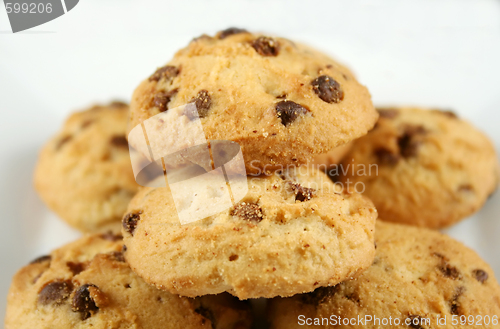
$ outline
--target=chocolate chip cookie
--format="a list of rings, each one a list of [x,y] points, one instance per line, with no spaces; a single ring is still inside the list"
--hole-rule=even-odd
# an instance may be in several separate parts
[[[15,275],[9,292],[5,328],[9,329],[24,328],[180,328],[232,329],[237,328],[251,328],[251,315],[248,305],[227,294],[191,299],[177,296],[150,286],[135,274],[124,260],[122,249],[122,237],[108,233],[100,235],[88,235],[53,252],[49,255],[37,259],[23,268]]]
[[[287,296],[311,291],[318,287],[332,285],[349,278],[355,277],[371,264],[374,254],[373,233],[377,212],[369,200],[356,193],[338,192],[333,184],[324,173],[304,166],[265,176],[248,176],[248,194],[217,214],[184,225],[180,224],[170,187],[144,188],[132,199],[123,222],[124,242],[127,248],[125,256],[132,269],[147,282],[175,294],[191,297],[227,291],[241,299],[264,297]],[[215,188],[207,194],[216,195],[222,192]],[[196,202],[190,198],[185,203]]]
[[[211,140],[230,140],[240,144],[248,173],[259,174],[266,170],[281,168],[291,163],[300,164],[308,162],[316,154],[325,153],[336,147],[365,134],[373,127],[378,116],[372,104],[370,95],[365,87],[360,84],[349,70],[329,57],[313,49],[283,38],[250,33],[244,30],[232,28],[218,33],[215,37],[203,36],[194,40],[185,48],[180,50],[169,63],[155,71],[136,88],[131,101],[131,129],[149,118],[173,108],[190,103],[196,104],[206,139]]]
[[[375,128],[367,135],[355,141],[351,151],[343,160],[342,167],[338,172],[344,185],[358,183],[357,190],[361,191],[373,201],[381,217],[385,220],[432,228],[442,228],[455,223],[479,210],[498,186],[498,161],[494,147],[488,137],[468,123],[449,111],[431,110],[415,108],[380,109],[380,118]]]
[[[376,256],[372,266],[355,279],[344,282],[332,287],[320,288],[311,293],[300,295],[285,299],[276,298],[270,302],[269,315],[272,329],[289,328],[420,328],[499,328],[498,321],[500,314],[500,288],[489,265],[484,262],[476,253],[449,237],[432,230],[377,221],[376,230]]]
[[[65,221],[77,229],[87,232],[104,231],[110,229],[119,231],[120,221],[130,200],[138,188],[133,175],[129,154],[128,142],[125,138],[128,114],[128,105],[120,102],[113,102],[107,105],[98,105],[86,110],[72,114],[67,120],[59,133],[50,140],[41,150],[34,178],[35,186],[42,200]]]

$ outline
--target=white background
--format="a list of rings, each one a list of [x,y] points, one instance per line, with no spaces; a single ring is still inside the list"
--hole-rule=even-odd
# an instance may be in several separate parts
[[[498,150],[500,146],[499,112],[500,106],[500,1],[463,1],[297,1],[285,0],[221,1],[179,1],[82,0],[73,10],[58,19],[24,32],[12,34],[4,7],[0,7],[0,315],[2,322],[5,306],[5,299],[12,275],[33,258],[76,238],[78,233],[70,229],[46,209],[32,189],[32,173],[38,150],[45,140],[56,131],[70,111],[117,98],[127,100],[138,83],[171,58],[175,50],[186,45],[193,37],[233,26],[243,27],[255,31],[265,31],[308,43],[329,53],[351,67],[362,82],[368,86],[377,105],[410,104],[451,108],[489,134]],[[500,273],[500,260],[498,256],[500,245],[500,193],[496,193],[480,213],[452,228],[449,233],[474,249]]]

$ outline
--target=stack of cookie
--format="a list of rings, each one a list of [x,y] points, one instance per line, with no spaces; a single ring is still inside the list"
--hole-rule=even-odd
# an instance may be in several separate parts
[[[366,88],[358,83],[349,70],[317,51],[285,39],[256,35],[237,29],[229,29],[212,38],[207,36],[198,38],[176,54],[172,60],[141,83],[132,97],[130,128],[189,103],[195,103],[206,140],[228,140],[238,143],[241,148],[248,178],[248,192],[223,211],[190,224],[180,226],[174,193],[168,186],[143,188],[129,205],[124,221],[124,242],[127,248],[125,256],[132,269],[148,282],[162,289],[185,296],[195,296],[228,292],[242,299],[265,297],[288,296],[312,291],[321,286],[333,285],[356,276],[370,265],[374,256],[374,226],[377,213],[370,201],[357,193],[336,192],[333,183],[321,172],[303,166],[316,154],[320,154],[365,134],[372,128],[378,117]],[[160,135],[147,130],[149,145],[155,145],[151,137]],[[131,145],[140,144],[129,138]]]
[[[497,327],[500,310],[500,288],[490,267],[473,252],[452,239],[430,229],[450,225],[478,210],[497,186],[498,162],[492,145],[483,134],[448,112],[408,108],[375,110],[369,94],[348,69],[318,51],[283,38],[252,34],[242,29],[230,28],[212,37],[204,35],[194,40],[139,85],[132,97],[130,108],[124,103],[115,102],[71,115],[60,133],[43,148],[35,175],[35,184],[44,202],[70,224],[88,235],[33,262],[16,273],[10,290],[6,322],[6,328],[250,328],[253,319],[247,299],[270,298],[267,318],[272,328],[349,326],[354,327],[431,328],[448,315],[447,326],[465,326],[474,327],[481,324],[459,321],[461,316],[482,316],[481,327]],[[185,221],[185,208],[196,214],[213,207],[212,214]],[[139,173],[150,164],[160,166],[159,177]],[[244,170],[243,187],[232,183],[242,174],[234,169],[240,159]],[[237,145],[237,151],[228,156],[228,149],[216,147],[223,140]],[[168,148],[172,140],[193,148],[193,152]],[[130,161],[129,150],[140,155],[141,163]],[[426,228],[377,221],[377,210],[382,219]],[[218,209],[226,195],[230,206]],[[201,132],[203,144],[193,143]],[[143,139],[132,138],[138,130]],[[359,316],[366,322],[350,321]],[[173,115],[175,125],[167,125]]]

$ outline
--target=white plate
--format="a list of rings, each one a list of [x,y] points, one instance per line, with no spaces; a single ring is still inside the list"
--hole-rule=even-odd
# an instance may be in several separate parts
[[[233,25],[270,32],[306,42],[331,54],[354,69],[361,81],[368,86],[377,105],[412,104],[451,108],[489,134],[498,150],[500,143],[499,115],[500,103],[500,15],[500,3],[495,1],[405,1],[393,0],[377,4],[367,1],[352,1],[348,2],[256,1],[140,1],[109,0],[105,1],[82,1],[69,13],[49,23],[15,35],[11,34],[5,11],[0,6],[0,218],[0,252],[1,262],[0,287],[0,322],[3,317],[8,286],[15,271],[35,257],[76,238],[79,234],[69,228],[46,209],[32,189],[32,173],[38,149],[47,138],[56,131],[69,112],[95,102],[117,98],[128,99],[138,82],[170,59],[175,50],[185,45],[193,37],[205,32],[210,33]],[[479,213],[450,229],[448,233],[475,250],[500,274],[500,259],[498,255],[500,244],[500,193],[497,193]]]

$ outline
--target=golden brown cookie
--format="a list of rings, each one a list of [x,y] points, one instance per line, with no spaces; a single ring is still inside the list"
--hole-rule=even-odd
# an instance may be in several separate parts
[[[315,156],[312,163],[315,166],[319,168],[324,168],[328,170],[332,165],[339,164],[348,153],[352,147],[353,141],[348,143],[337,147],[326,153]]]
[[[377,213],[370,201],[358,194],[336,192],[332,183],[324,173],[304,167],[267,176],[248,177],[248,192],[242,200],[219,213],[185,225],[180,224],[173,198],[169,188],[143,188],[133,199],[123,220],[124,242],[127,248],[125,256],[134,271],[148,282],[159,288],[178,294],[191,297],[227,291],[241,299],[264,297],[288,296],[313,290],[317,287],[332,285],[357,275],[370,265],[374,257],[373,231]],[[215,189],[209,193],[214,195],[221,192]]]
[[[494,147],[488,137],[464,120],[460,119],[453,112],[413,108],[390,109],[380,110],[380,118],[375,128],[367,135],[355,141],[350,153],[344,158],[339,173],[344,186],[357,184],[357,191],[362,192],[373,201],[380,215],[384,220],[431,228],[442,228],[455,223],[479,210],[496,188],[498,183],[498,161]]]
[[[160,68],[138,86],[133,95],[131,105],[131,122],[129,130],[161,112],[189,103],[196,104],[206,138],[210,140],[229,140],[239,143],[242,149],[248,173],[259,174],[265,169],[270,170],[283,167],[291,163],[302,164],[312,159],[315,154],[325,153],[336,147],[365,134],[372,128],[378,116],[372,105],[370,95],[365,87],[360,85],[349,70],[329,57],[313,49],[282,38],[249,33],[239,29],[229,29],[218,33],[215,37],[203,36],[194,40],[185,48],[180,50],[168,64]]]
[[[311,293],[300,295],[285,299],[276,298],[270,302],[269,317],[272,329],[313,328],[418,328],[426,329],[435,328],[499,328],[500,306],[500,288],[489,265],[484,262],[476,253],[449,237],[432,230],[377,221],[376,230],[376,256],[372,266],[356,279],[344,282],[333,287],[320,288]]]
[[[118,231],[120,220],[130,200],[138,188],[133,176],[129,153],[128,143],[125,137],[128,114],[128,105],[120,102],[113,102],[107,105],[98,105],[84,111],[74,113],[69,117],[60,131],[41,150],[35,172],[34,180],[36,189],[44,202],[64,220],[72,226],[84,232],[104,231],[111,229]]]
[[[112,234],[88,235],[53,252],[48,256],[39,258],[23,268],[15,275],[9,293],[5,329],[28,328],[151,328],[195,328],[217,329],[251,328],[251,315],[248,305],[228,295],[206,296],[194,299],[180,297],[157,289],[149,285],[132,272],[121,252],[123,243],[121,237]]]

